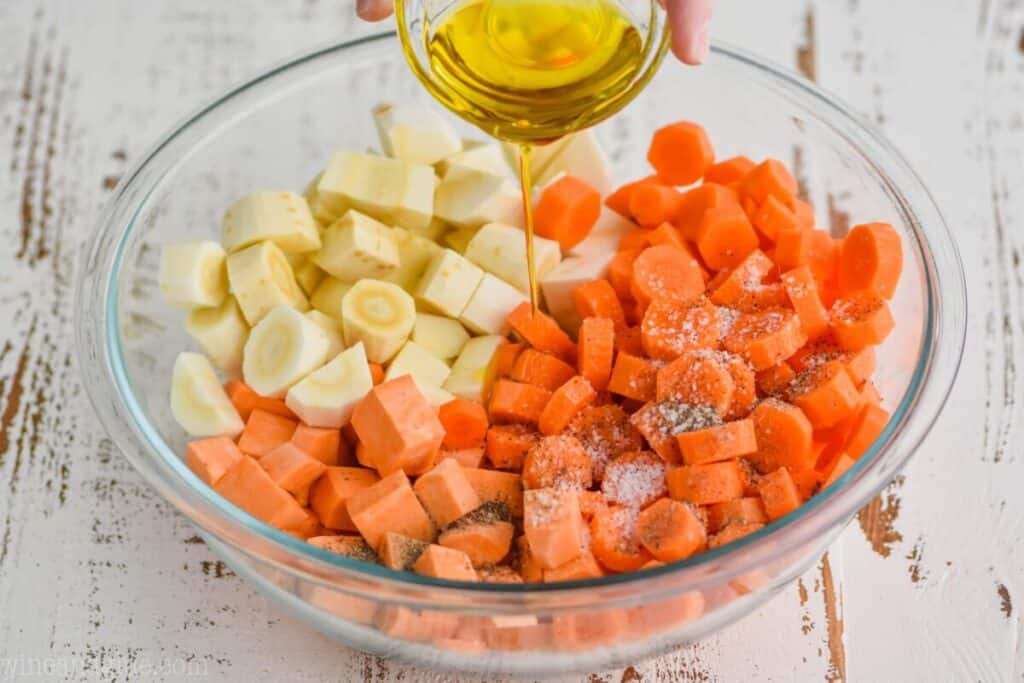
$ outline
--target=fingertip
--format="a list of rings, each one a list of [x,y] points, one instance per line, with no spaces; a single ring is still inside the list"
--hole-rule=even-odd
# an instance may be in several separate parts
[[[389,0],[358,0],[356,10],[357,14],[362,20],[367,21],[374,22],[383,20],[389,17],[393,11],[393,3]]]

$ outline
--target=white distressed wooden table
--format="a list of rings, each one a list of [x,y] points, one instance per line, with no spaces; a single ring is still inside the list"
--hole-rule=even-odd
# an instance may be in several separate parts
[[[76,250],[125,166],[171,124],[228,85],[291,53],[362,30],[343,0],[51,0],[0,0],[0,416],[0,679],[36,672],[69,679],[129,679],[152,673],[171,680],[188,671],[233,680],[453,680],[345,650],[276,611],[214,558],[185,522],[146,487],[99,430],[82,391],[71,346],[71,281]],[[816,567],[763,609],[697,646],[625,669],[571,679],[594,681],[840,680],[863,681],[1003,681],[1024,675],[1019,604],[1024,604],[1024,452],[1024,264],[1024,3],[1019,0],[722,0],[714,26],[714,35],[800,70],[874,119],[920,171],[959,237],[970,286],[970,337],[961,378],[939,425],[901,478],[865,509]]]

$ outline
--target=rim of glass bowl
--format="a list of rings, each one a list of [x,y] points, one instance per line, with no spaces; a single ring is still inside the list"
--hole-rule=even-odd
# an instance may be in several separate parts
[[[197,478],[163,439],[132,392],[123,360],[120,335],[118,282],[127,239],[153,191],[190,151],[244,115],[236,112],[219,121],[212,115],[222,104],[251,95],[263,102],[268,95],[249,92],[258,86],[276,85],[280,94],[289,90],[295,70],[307,78],[325,68],[319,61],[388,40],[398,41],[392,31],[327,46],[287,61],[234,88],[185,119],[147,152],[126,176],[104,210],[79,263],[76,321],[78,355],[88,395],[104,427],[124,454],[157,491],[196,524],[243,553],[287,572],[297,572],[324,586],[359,592],[357,587],[391,591],[392,598],[419,599],[437,607],[438,600],[463,607],[471,604],[495,609],[522,605],[524,597],[558,594],[558,608],[593,604],[589,589],[622,589],[605,596],[614,600],[636,599],[635,589],[648,588],[670,593],[699,589],[711,581],[721,581],[767,563],[809,543],[838,523],[844,523],[899,471],[929,431],[943,408],[960,366],[966,331],[966,285],[956,244],[932,197],[906,161],[874,128],[841,101],[797,75],[736,48],[716,43],[713,60],[771,89],[843,138],[876,174],[908,229],[923,265],[925,290],[922,341],[910,384],[883,433],[847,473],[794,512],[733,543],[673,564],[632,573],[557,584],[491,584],[441,580],[362,562],[323,550],[271,527],[228,502]]]

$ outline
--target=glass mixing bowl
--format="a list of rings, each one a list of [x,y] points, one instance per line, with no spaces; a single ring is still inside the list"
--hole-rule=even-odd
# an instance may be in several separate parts
[[[956,375],[964,342],[966,311],[965,283],[954,241],[931,197],[899,154],[848,108],[805,81],[732,48],[717,47],[709,64],[696,70],[668,60],[637,101],[597,130],[619,181],[648,175],[644,155],[652,130],[670,121],[687,118],[705,124],[722,157],[738,153],[791,160],[818,211],[819,222],[841,235],[851,221],[890,221],[904,238],[905,272],[892,305],[898,326],[880,351],[876,381],[894,416],[881,437],[844,477],[793,513],[738,542],[671,565],[632,574],[553,585],[460,584],[391,570],[326,552],[269,527],[221,498],[189,471],[182,460],[186,438],[171,418],[168,395],[173,358],[191,343],[182,327],[182,314],[161,302],[155,280],[160,243],[184,239],[217,238],[223,210],[240,194],[263,188],[301,189],[338,149],[363,150],[378,140],[369,110],[376,103],[426,97],[404,61],[393,33],[331,46],[277,67],[231,91],[190,117],[163,139],[127,175],[104,212],[80,263],[77,285],[77,340],[85,384],[100,420],[124,454],[155,489],[198,527],[206,541],[231,567],[299,619],[354,648],[435,668],[534,675],[617,666],[694,641],[753,610],[810,566],[865,503],[905,465],[938,416]]]

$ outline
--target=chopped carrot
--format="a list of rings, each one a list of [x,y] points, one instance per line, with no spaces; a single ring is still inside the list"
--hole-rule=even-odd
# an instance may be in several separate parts
[[[583,409],[570,425],[566,432],[579,440],[591,461],[594,481],[600,481],[603,477],[606,466],[614,458],[622,453],[637,451],[643,449],[643,438],[634,427],[622,407],[613,403],[602,405],[593,405]]]
[[[761,477],[758,485],[765,512],[769,520],[774,521],[784,516],[799,507],[802,501],[795,484],[786,467],[780,468]]]
[[[642,330],[640,326],[617,329],[614,343],[616,352],[623,352],[635,356],[640,356],[644,354],[642,342]]]
[[[573,366],[551,354],[527,348],[520,353],[510,375],[510,379],[539,387],[553,392],[576,374]]]
[[[585,490],[590,487],[592,480],[592,468],[590,458],[579,440],[572,436],[564,435],[551,435],[539,439],[529,451],[524,462],[522,475],[524,487],[528,489],[552,488]]]
[[[740,155],[715,163],[708,168],[704,176],[705,183],[714,183],[725,185],[742,180],[748,173],[754,169],[756,165],[752,160],[747,157]]]
[[[827,429],[852,413],[860,402],[858,392],[842,361],[830,361],[800,374],[794,381],[790,388],[791,401],[804,412],[815,429]]]
[[[668,222],[663,222],[649,234],[649,241],[651,246],[666,244],[685,250],[689,250],[690,248],[678,229],[672,224]]]
[[[383,367],[380,363],[370,362],[369,367],[373,383],[375,386],[381,384],[384,380],[385,371]]]
[[[874,348],[870,346],[856,352],[851,352],[844,355],[843,359],[846,365],[847,370],[855,384],[859,386],[868,381],[875,371],[876,363],[876,354]]]
[[[691,503],[695,505],[707,505],[724,502],[742,497],[744,492],[740,469],[737,460],[695,465],[686,465],[672,469],[667,473],[666,478],[670,494],[673,499]]]
[[[846,453],[840,453],[831,466],[821,486],[822,489],[827,488],[837,481],[841,477],[855,464],[856,460]]]
[[[731,404],[735,387],[723,354],[701,350],[687,352],[671,363],[659,369],[656,378],[656,396],[659,401],[676,400],[691,406],[710,406],[720,415],[726,414]]]
[[[296,421],[264,410],[260,408],[254,408],[250,414],[243,431],[238,441],[238,445],[241,451],[258,458],[268,453],[278,446],[290,440],[297,427]]]
[[[733,524],[763,524],[769,522],[759,495],[755,497],[745,497],[711,505],[707,508],[708,530],[715,533]]]
[[[655,170],[659,178],[667,184],[680,186],[692,184],[702,178],[710,165],[714,162],[714,151],[704,128],[697,124],[689,122],[678,122],[658,129],[653,135],[647,156],[648,161]]]
[[[638,227],[625,234],[620,240],[618,247],[618,251],[638,250],[642,250],[651,245],[651,236],[653,232],[652,228]]]
[[[222,436],[191,441],[188,445],[186,462],[189,468],[209,486],[214,487],[224,475],[239,463],[244,456],[237,446],[230,438]]]
[[[229,398],[243,420],[247,420],[255,408],[277,415],[295,420],[299,419],[286,405],[284,399],[261,396],[242,381],[235,379],[227,382],[224,387]]]
[[[685,559],[706,546],[707,538],[704,526],[688,505],[668,498],[662,498],[639,513],[637,521],[637,534],[642,545],[656,559],[662,562],[672,562]]]
[[[665,479],[667,468],[666,462],[654,453],[647,451],[620,454],[607,465],[601,485],[604,500],[609,503],[642,509],[667,494]]]
[[[543,190],[534,209],[535,232],[542,237],[556,241],[565,249],[570,249],[586,238],[600,216],[601,208],[601,194],[589,184],[577,177],[570,175],[565,175],[549,185]]]
[[[831,313],[833,335],[842,347],[851,351],[858,351],[881,343],[893,329],[895,324],[887,303],[882,297],[870,292],[859,292],[837,300],[832,306]]]
[[[619,330],[625,327],[625,317],[621,303],[614,289],[608,280],[598,279],[579,286],[573,292],[573,298],[577,312],[581,319],[592,318],[604,318],[612,321],[615,330]]]
[[[576,558],[556,568],[543,571],[543,582],[548,583],[589,579],[602,577],[606,574],[592,553],[588,550],[583,552]],[[575,641],[575,633],[572,637]]]
[[[759,205],[764,203],[769,196],[773,196],[787,204],[793,199],[798,190],[798,185],[789,171],[782,162],[774,159],[769,159],[754,167],[740,182],[740,192],[756,201]]]
[[[589,318],[583,318],[578,337],[578,366],[579,374],[586,378],[594,388],[600,391],[606,389],[612,370],[614,355],[615,327],[612,320],[605,318]]]
[[[823,304],[819,295],[817,283],[809,267],[805,265],[786,272],[781,276],[788,298],[800,320],[802,329],[807,339],[812,340],[822,335],[828,330],[829,322],[829,315]]]
[[[711,270],[720,270],[726,268],[735,268],[753,251],[759,247],[758,237],[745,213],[738,206],[725,206],[707,210],[701,219],[697,246],[704,262]]]
[[[483,406],[477,402],[461,398],[456,398],[440,406],[438,417],[445,431],[445,435],[441,445],[445,449],[454,450],[470,448],[481,446],[484,442],[488,428],[487,412]]]
[[[674,360],[684,352],[715,347],[721,334],[721,318],[718,308],[704,296],[690,302],[669,298],[657,298],[648,306],[641,324],[641,336],[644,350],[650,358],[661,360]]]
[[[863,406],[854,423],[846,440],[843,450],[846,454],[855,459],[864,454],[882,433],[891,415],[876,402],[869,402]]]
[[[764,370],[790,357],[807,341],[801,327],[799,318],[791,310],[775,309],[761,312],[745,314],[737,320],[724,340],[723,346],[728,351],[744,357],[757,370]]]
[[[677,438],[683,462],[688,465],[708,463],[726,460],[755,453],[758,449],[753,420],[743,419],[714,426],[704,429],[680,433]]]
[[[598,491],[579,491],[578,498],[581,513],[584,519],[589,521],[597,511],[607,507],[607,503],[602,492]]]
[[[625,299],[632,299],[631,287],[633,280],[633,263],[642,250],[638,248],[630,249],[620,249],[609,264],[607,277],[620,300]]]
[[[672,187],[655,184],[645,184],[636,188],[632,193],[630,199],[630,214],[637,223],[643,227],[652,228],[665,222],[674,220],[681,209],[683,195]]]
[[[645,184],[660,182],[657,175],[652,175],[640,180],[625,184],[608,196],[605,200],[605,205],[620,215],[630,217],[630,199],[635,189]]]
[[[347,444],[343,445],[340,430],[336,429],[311,427],[300,422],[292,434],[291,442],[312,457],[329,466],[342,464],[343,455],[347,461],[349,456]]]
[[[751,414],[758,450],[748,457],[761,473],[767,473],[783,465],[795,471],[814,467],[817,455],[812,451],[812,424],[800,408],[777,399],[770,398],[761,402]]]
[[[614,506],[596,512],[590,523],[591,550],[599,563],[608,569],[618,572],[636,571],[653,558],[641,543],[637,531],[637,521],[639,512],[636,508]]]
[[[757,391],[761,394],[768,396],[779,396],[786,390],[796,375],[792,367],[785,361],[781,361],[777,364],[755,373]]]
[[[802,500],[806,500],[812,497],[817,491],[822,480],[821,473],[816,469],[807,469],[795,471],[791,470],[789,472],[792,479]],[[816,448],[824,444],[815,444]]]
[[[798,198],[794,198],[792,201],[793,212],[797,222],[797,227],[808,231],[814,227],[815,221],[814,208],[808,203]]]
[[[531,424],[536,424],[544,408],[551,396],[550,392],[541,387],[505,379],[498,379],[493,388],[489,406],[490,417],[497,421]]]
[[[493,360],[494,370],[495,377],[510,377],[517,360],[520,354],[526,346],[522,343],[514,342],[505,342],[498,347]]]
[[[780,270],[786,271],[810,263],[811,246],[815,231],[798,228],[780,229],[776,236],[774,254],[774,260]]]
[[[734,389],[732,400],[723,417],[728,420],[737,419],[747,415],[755,404],[757,399],[756,378],[753,370],[747,362],[735,355],[730,355],[725,362],[733,382]]]
[[[538,419],[538,427],[541,433],[551,436],[558,433],[567,427],[577,413],[596,399],[597,393],[594,388],[585,377],[577,375],[564,384],[552,394]]]
[[[694,243],[698,240],[701,221],[706,211],[727,206],[739,206],[738,194],[731,188],[718,184],[708,182],[684,193],[682,204],[674,223],[684,238]]]
[[[688,251],[668,244],[663,244],[644,249],[633,262],[633,275],[630,291],[633,297],[641,303],[648,304],[655,299],[664,298],[682,301],[692,301],[703,293],[705,285],[700,265]]]
[[[765,525],[758,523],[748,523],[746,524],[731,524],[709,538],[708,543],[708,549],[714,549],[729,544],[753,533],[761,529]]]
[[[762,281],[772,272],[774,265],[770,259],[759,249],[755,249],[740,263],[733,269],[720,271],[719,276],[708,285],[709,295],[710,300],[717,305],[737,307],[755,290],[762,287]]]
[[[642,401],[654,399],[658,369],[648,361],[640,357],[621,351],[617,355],[607,387],[607,390],[615,394]]]
[[[487,457],[493,467],[505,470],[520,470],[529,450],[540,438],[539,434],[527,425],[517,424],[491,426],[488,430],[486,438],[486,451]]]
[[[753,216],[752,221],[755,228],[769,240],[774,241],[781,230],[786,229],[799,228],[794,211],[787,207],[785,203],[771,194],[759,206]]]
[[[537,350],[550,353],[570,362],[574,362],[576,353],[575,345],[568,336],[558,325],[555,321],[543,312],[533,310],[529,302],[523,302],[508,315],[508,323],[516,333]]]
[[[843,239],[840,251],[838,273],[838,283],[840,291],[845,295],[861,291],[870,291],[886,299],[891,299],[894,293],[903,267],[902,246],[900,236],[891,225],[884,223],[872,223],[855,226]]]

